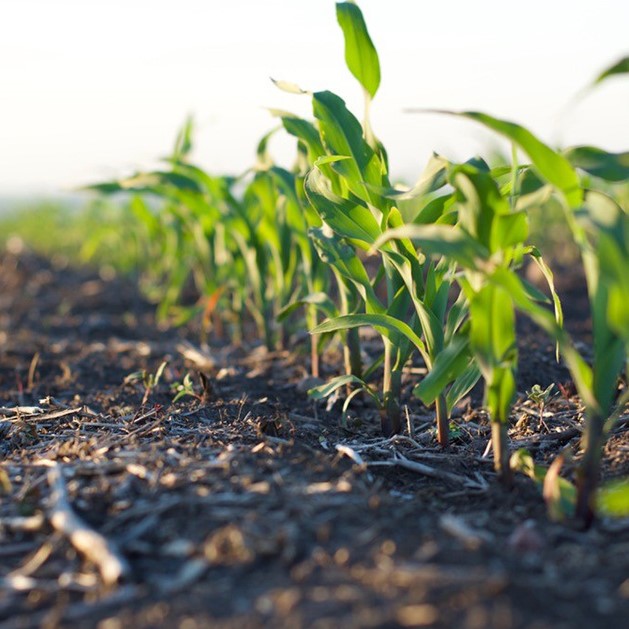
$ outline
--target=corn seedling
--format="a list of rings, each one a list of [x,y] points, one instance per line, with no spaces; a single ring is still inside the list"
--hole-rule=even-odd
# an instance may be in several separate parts
[[[491,421],[495,471],[506,486],[514,467],[543,483],[546,500],[563,514],[572,504],[575,517],[589,524],[597,507],[618,513],[629,500],[626,482],[599,489],[600,460],[606,435],[629,398],[628,389],[619,390],[619,377],[629,376],[629,214],[616,187],[629,179],[628,153],[610,153],[594,147],[576,147],[559,153],[520,125],[477,112],[441,112],[477,122],[513,143],[512,163],[491,169],[481,158],[457,164],[434,154],[416,185],[406,189],[392,184],[386,151],[372,128],[369,111],[380,86],[380,62],[359,7],[351,1],[336,4],[336,15],[344,37],[346,64],[364,92],[364,111],[360,121],[339,96],[328,91],[310,92],[280,80],[277,87],[311,99],[313,120],[273,109],[282,129],[296,140],[296,161],[290,169],[274,163],[267,148],[275,129],[259,141],[255,165],[239,177],[212,176],[190,162],[194,126],[189,119],[183,127],[162,169],[91,187],[102,193],[130,193],[129,216],[142,228],[129,230],[136,245],[130,261],[149,257],[148,286],[165,318],[182,302],[191,283],[205,300],[186,314],[202,313],[207,321],[218,313],[231,327],[232,340],[242,340],[253,323],[257,337],[270,348],[281,347],[292,330],[305,326],[311,333],[311,372],[318,376],[320,344],[334,334],[344,339],[344,373],[310,392],[317,399],[348,389],[342,412],[362,390],[380,410],[382,433],[392,435],[402,430],[400,406],[402,368],[418,354],[428,370],[413,392],[424,404],[435,405],[438,441],[447,446],[451,408],[482,378],[485,386],[485,404]],[[524,456],[508,457],[508,424],[515,394],[518,360],[515,322],[516,310],[525,313],[555,340],[584,404],[586,419],[581,459],[573,492],[558,474],[568,455],[561,455],[546,473]],[[592,365],[587,363],[563,328],[561,306],[553,285],[553,275],[529,237],[529,214],[551,202],[561,208],[562,218],[581,256],[588,286],[594,341]],[[371,366],[362,364],[359,328],[373,327],[382,338],[383,353]],[[518,271],[529,257],[538,265],[548,284],[550,299],[522,279]],[[629,71],[626,58],[599,75],[594,84]],[[529,394],[542,413],[551,390],[533,389]],[[382,364],[383,388],[378,393],[368,379]],[[175,392],[179,396],[194,394],[189,378]],[[518,150],[525,154],[531,163],[519,164]],[[102,233],[91,244],[95,249],[106,239]]]
[[[526,246],[528,229],[525,211],[516,209],[504,194],[485,162],[476,160],[466,163],[448,167],[448,181],[455,190],[450,213],[455,224],[420,225],[408,224],[386,231],[376,244],[381,248],[391,241],[409,238],[419,249],[419,255],[442,257],[456,266],[456,279],[469,312],[469,317],[464,324],[446,326],[447,343],[438,354],[427,377],[416,387],[416,394],[426,403],[433,403],[447,386],[458,393],[461,383],[473,383],[474,368],[480,370],[485,383],[485,401],[492,425],[492,439],[495,469],[504,484],[510,485],[510,473],[507,429],[510,411],[516,388],[517,355],[515,325],[515,303],[508,290],[493,278],[498,277],[517,278],[516,273],[525,255],[535,251]],[[525,295],[527,300],[545,299],[528,286]],[[454,310],[455,321],[460,321],[465,313]],[[561,316],[557,301],[557,317]]]
[[[152,391],[158,386],[166,366],[167,366],[167,362],[163,361],[154,373],[143,370],[132,373],[126,376],[123,383],[126,384],[133,384],[138,382],[142,384],[144,388],[144,392],[141,404],[143,406],[147,403]]]
[[[195,392],[191,374],[187,373],[181,382],[176,382],[171,385],[171,390],[175,395],[172,400],[174,404],[185,396],[195,397],[193,398],[200,400],[201,396]]]
[[[403,224],[404,218],[395,202],[406,202],[415,209],[415,219],[421,222],[440,217],[445,203],[422,204],[426,196],[445,184],[445,163],[437,157],[431,162],[421,183],[404,196],[389,183],[386,151],[376,138],[369,121],[369,109],[380,83],[379,60],[358,7],[351,3],[338,3],[337,16],[345,37],[346,63],[365,93],[365,113],[362,125],[347,108],[343,100],[329,91],[311,94],[316,127],[287,115],[282,116],[286,129],[297,136],[307,147],[314,165],[304,181],[308,199],[319,215],[324,226],[310,229],[310,233],[321,258],[331,266],[338,282],[341,295],[340,316],[330,318],[314,329],[313,333],[347,331],[350,356],[355,353],[349,334],[361,326],[372,326],[380,333],[384,346],[383,365],[384,371],[382,395],[378,399],[384,434],[389,435],[401,431],[400,394],[402,368],[415,350],[419,351],[429,369],[444,345],[444,328],[451,280],[448,261],[422,263],[408,239],[392,243],[380,250],[381,263],[375,276],[369,275],[358,252],[370,250],[386,228]],[[331,393],[344,384],[351,383],[372,394],[370,388],[360,376],[358,367],[354,362],[346,375],[312,392],[318,396]],[[445,446],[448,441],[448,418],[446,397],[440,394],[436,403],[439,441]],[[473,385],[477,372],[472,366],[466,373],[466,387],[452,388],[462,395]],[[451,324],[455,329],[463,319],[464,302],[458,302]],[[381,279],[384,283],[386,295],[383,301],[376,290]]]
[[[499,285],[507,290],[518,307],[531,316],[556,338],[585,407],[586,422],[583,440],[583,456],[577,475],[576,517],[588,526],[595,514],[596,493],[600,472],[600,463],[606,428],[627,401],[627,391],[617,400],[618,378],[627,367],[629,295],[626,272],[629,265],[629,216],[613,199],[594,189],[585,189],[577,171],[569,160],[576,155],[582,158],[583,152],[574,150],[565,156],[549,148],[529,131],[518,125],[475,113],[462,114],[479,122],[510,139],[528,155],[537,174],[554,188],[564,208],[566,221],[581,252],[588,290],[593,327],[594,347],[593,363],[591,368],[578,353],[566,333],[534,302],[529,299],[517,277],[497,276]],[[617,169],[625,163],[619,156],[597,151],[587,151],[590,157],[596,152],[596,176],[613,182],[617,177]],[[583,161],[575,161],[576,165],[586,171]],[[625,166],[625,176],[629,176],[629,169]]]
[[[544,413],[546,405],[553,396],[553,390],[555,385],[552,382],[545,390],[539,384],[535,384],[530,390],[526,392],[527,398],[537,405],[538,416],[539,424],[545,428],[548,432],[548,428],[545,423],[544,418]]]

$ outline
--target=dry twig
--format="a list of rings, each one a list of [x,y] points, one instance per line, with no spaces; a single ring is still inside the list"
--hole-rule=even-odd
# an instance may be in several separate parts
[[[112,543],[100,534],[88,526],[74,511],[70,505],[62,472],[59,466],[55,464],[48,472],[48,481],[53,491],[49,519],[54,529],[65,535],[76,549],[97,565],[104,582],[108,585],[115,584],[130,571],[124,558],[118,554]]]

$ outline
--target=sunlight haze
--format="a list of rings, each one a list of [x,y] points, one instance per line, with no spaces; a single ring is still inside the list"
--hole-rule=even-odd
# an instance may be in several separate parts
[[[0,6],[0,75],[3,81],[0,126],[0,194],[41,194],[67,190],[93,181],[127,174],[130,170],[150,167],[169,151],[179,126],[189,113],[197,120],[194,160],[217,173],[239,173],[251,164],[258,139],[277,124],[266,108],[284,109],[309,116],[309,98],[280,92],[269,77],[293,82],[308,90],[330,89],[344,98],[359,117],[362,113],[361,89],[344,66],[342,37],[332,0],[149,1],[3,0]],[[480,110],[525,124],[552,145],[595,144],[612,151],[629,149],[629,82],[617,78],[568,108],[571,99],[602,69],[628,53],[629,3],[619,0],[506,3],[493,0],[473,3],[457,0],[446,3],[400,0],[361,0],[360,5],[380,57],[383,80],[373,105],[373,128],[388,148],[394,177],[411,181],[419,174],[433,149],[455,159],[464,159],[496,143],[491,136],[470,122],[454,121],[437,115],[402,113],[406,107]],[[276,157],[290,165],[293,142],[279,137],[270,147]]]

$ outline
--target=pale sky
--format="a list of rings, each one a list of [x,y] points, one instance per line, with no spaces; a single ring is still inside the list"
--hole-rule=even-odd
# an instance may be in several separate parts
[[[155,159],[168,153],[178,128],[189,112],[197,119],[195,161],[214,173],[240,173],[252,163],[257,140],[277,123],[265,108],[273,107],[309,116],[309,98],[282,93],[268,77],[294,82],[308,90],[330,89],[343,97],[358,116],[362,115],[362,91],[344,66],[342,36],[331,0],[0,0],[0,194],[52,193],[155,165]],[[452,159],[465,159],[486,149],[492,137],[470,122],[433,115],[403,114],[403,108],[415,107],[480,110],[525,124],[552,145],[595,144],[611,150],[629,150],[629,79],[614,79],[566,111],[570,99],[602,69],[629,53],[629,3],[625,0],[530,0],[526,2],[453,0],[438,2],[418,0],[363,0],[359,1],[381,60],[382,83],[373,105],[373,128],[388,148],[393,174],[410,182],[419,175],[433,149]],[[293,143],[279,139],[270,145],[278,160],[290,166]]]

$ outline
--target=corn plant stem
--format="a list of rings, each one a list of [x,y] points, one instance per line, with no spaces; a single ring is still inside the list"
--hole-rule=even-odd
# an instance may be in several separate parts
[[[358,329],[348,329],[344,336],[344,359],[345,373],[348,375],[354,375],[358,377],[362,377],[362,360],[360,352],[360,342]],[[350,314],[349,304],[351,293],[348,285],[345,279],[334,269],[334,274],[338,285],[340,301],[340,314],[345,315]]]
[[[506,488],[512,487],[512,477],[509,460],[508,437],[508,429],[505,423],[497,421],[492,421],[491,425],[492,431],[492,445],[494,461],[494,469],[498,476],[500,482]]]
[[[401,415],[399,402],[401,391],[401,371],[402,365],[399,364],[399,347],[396,347],[390,338],[383,337],[384,346],[383,375],[383,413],[381,417],[381,424],[383,435],[387,437],[401,432]],[[385,274],[388,304],[392,303],[394,296],[394,286],[393,277],[394,269],[385,257],[383,264]],[[397,359],[394,366],[394,357]]]
[[[311,363],[311,374],[314,378],[318,378],[320,373],[319,362],[319,354],[318,347],[319,335],[310,335]],[[318,323],[318,317],[316,308],[314,305],[310,305],[307,310],[308,324],[309,329],[314,329]]]
[[[389,437],[401,431],[401,414],[399,401],[401,390],[401,367],[396,363],[393,368],[393,357],[394,347],[392,342],[388,339],[384,337],[384,366],[383,389],[383,407],[381,415],[381,424],[383,435]]]
[[[270,313],[268,308],[264,307],[257,315],[255,318],[258,324],[258,337],[264,339],[264,344],[269,351],[273,351],[274,347],[273,336],[270,321]]]
[[[616,402],[615,408],[605,423],[603,430],[603,439],[606,439],[608,434],[613,428],[623,412],[626,405],[629,404],[629,388],[625,388],[625,389]],[[629,381],[629,372],[626,376],[627,381]]]
[[[387,409],[387,398],[390,394],[391,384],[391,359],[392,345],[389,339],[383,337],[384,347],[384,359],[383,363],[384,367],[383,378],[383,401],[385,412]],[[383,433],[385,433],[385,427],[383,424]],[[388,436],[392,433],[386,430]],[[387,417],[388,419],[388,412]]]
[[[275,319],[272,304],[265,299],[263,312],[264,312],[263,320],[264,324],[264,338],[266,347],[269,351],[273,351],[277,349],[277,344],[278,340],[275,335],[273,327]]]
[[[273,340],[273,349],[276,351],[280,351],[286,349],[286,330],[284,326],[277,324],[277,313],[274,309],[273,317],[271,321],[275,323],[276,328],[274,332]],[[271,323],[271,329],[273,329],[273,323]]]
[[[347,329],[346,344],[348,349],[350,373],[362,379],[363,368],[361,354],[361,347],[358,328],[353,328],[348,330]]]
[[[244,342],[245,335],[244,306],[242,296],[239,291],[234,291],[232,299],[232,310],[236,317],[236,321],[233,327],[232,340],[236,345],[240,345]]]
[[[246,310],[251,316],[254,322],[257,332],[257,338],[265,338],[265,322],[260,310],[257,305],[251,297],[245,294],[244,299],[244,303]]]
[[[435,404],[437,432],[437,439],[440,446],[444,448],[449,445],[449,420],[445,396],[442,394],[437,397]]]
[[[595,516],[595,494],[599,482],[601,457],[604,443],[605,421],[599,411],[590,409],[586,416],[586,422],[583,440],[584,455],[577,474],[577,494],[575,512],[576,519],[586,528],[590,526]],[[584,228],[578,224],[572,209],[564,201],[562,205],[566,219],[574,239],[580,250],[587,282],[591,306],[593,298],[592,294],[597,282],[597,259],[587,239]]]
[[[595,493],[599,482],[601,458],[604,439],[603,435],[605,422],[601,416],[592,414],[587,417],[586,427],[583,438],[584,453],[582,461],[577,473],[577,494],[575,516],[585,527],[589,527],[594,519],[595,509]]]
[[[318,339],[318,335],[311,335],[310,344],[311,342],[311,374],[313,378],[319,378],[320,373],[319,362]]]

